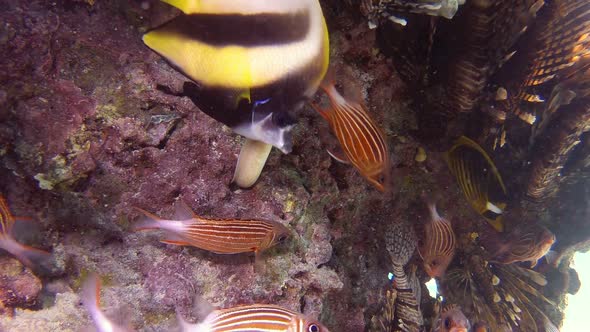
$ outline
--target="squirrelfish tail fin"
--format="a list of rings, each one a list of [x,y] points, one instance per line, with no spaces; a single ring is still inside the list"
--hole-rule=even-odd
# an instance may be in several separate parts
[[[7,234],[2,234],[0,237],[0,249],[4,249],[13,255],[21,262],[25,265],[29,267],[34,267],[36,262],[40,262],[47,259],[50,255],[50,253],[45,251],[28,246],[20,243],[15,240],[11,235]]]
[[[132,229],[134,232],[147,230],[160,229],[161,227],[161,223],[163,219],[147,211],[137,207],[132,207],[136,210],[142,213],[145,216],[142,218],[133,225]]]
[[[95,273],[91,273],[85,281],[82,288],[81,298],[84,305],[88,311],[96,327],[99,332],[106,332],[117,331],[117,327],[106,317],[100,308],[100,293],[101,285],[100,278]]]

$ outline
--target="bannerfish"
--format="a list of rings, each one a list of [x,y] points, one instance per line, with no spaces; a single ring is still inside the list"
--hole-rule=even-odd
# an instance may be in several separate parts
[[[507,191],[499,172],[491,159],[481,146],[469,138],[462,136],[457,140],[455,144],[447,153],[446,158],[450,171],[454,175],[466,198],[473,208],[481,215],[498,231],[503,231],[504,227],[501,217],[507,205]]]
[[[441,314],[434,331],[437,332],[467,332],[471,330],[471,325],[469,321],[462,311],[460,307],[456,305],[448,305],[442,309]]]
[[[336,89],[332,80],[327,80],[322,83],[322,88],[329,97],[330,105],[327,109],[312,103],[312,105],[328,123],[333,133],[339,141],[343,154],[338,154],[334,152],[329,152],[332,157],[338,161],[345,163],[350,162],[368,182],[380,191],[385,191],[388,184],[390,159],[388,146],[382,131],[371,117],[362,102],[343,97]]]
[[[497,248],[492,249],[493,257],[489,261],[505,264],[509,264],[517,262],[531,262],[531,268],[535,267],[538,261],[548,253],[556,239],[554,234],[545,227],[537,224],[519,224],[508,234],[503,242]]]
[[[165,231],[167,235],[166,239],[160,241],[164,243],[183,246],[192,246],[219,254],[234,254],[252,252],[258,257],[263,251],[285,240],[291,234],[286,227],[276,221],[236,219],[207,219],[196,215],[185,206],[180,203],[177,207],[176,220],[163,219],[142,209],[135,208],[144,214],[145,218],[137,222],[134,227],[135,231],[159,229]]]
[[[20,261],[29,267],[33,267],[35,262],[47,258],[50,254],[45,251],[21,244],[12,236],[13,227],[17,220],[21,219],[24,220],[29,219],[24,217],[15,217],[11,213],[6,200],[2,194],[0,194],[0,249],[5,250],[16,257]]]
[[[428,208],[430,212],[430,220],[426,224],[424,228],[425,238],[422,245],[419,249],[420,256],[423,258],[425,270],[430,277],[443,277],[447,268],[454,257],[456,246],[456,238],[451,223],[446,219],[440,216],[437,211],[434,203],[428,203]]]
[[[228,0],[224,1],[206,0],[167,0],[166,2],[178,8],[184,13],[144,35],[143,40],[146,45],[164,58],[173,66],[193,81],[185,84],[183,94],[191,98],[200,110],[250,140],[277,147],[284,153],[290,153],[293,145],[291,132],[296,121],[291,113],[304,106],[306,100],[314,95],[327,70],[329,61],[329,41],[328,32],[319,0],[286,0],[264,1]],[[236,169],[233,181],[241,187],[251,187],[256,181],[270,152],[270,147],[263,148],[255,144],[245,144],[240,155],[241,162]],[[255,153],[256,157],[242,156]]]
[[[96,274],[90,274],[88,278],[85,281],[83,285],[81,297],[84,306],[85,306],[94,322],[96,329],[100,332],[118,332],[131,331],[131,329],[120,326],[116,324],[106,316],[100,307],[100,294],[101,284],[100,280]]]
[[[288,332],[329,332],[329,330],[317,321],[308,318],[298,313],[275,305],[259,304],[253,304],[212,311],[202,322],[195,324],[188,323],[181,319],[182,331],[187,332],[221,332],[238,331],[261,332],[265,331]]]

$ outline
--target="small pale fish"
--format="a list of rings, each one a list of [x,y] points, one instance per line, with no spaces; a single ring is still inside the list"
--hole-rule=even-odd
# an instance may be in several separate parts
[[[501,217],[507,205],[507,191],[499,172],[491,159],[481,146],[469,138],[462,136],[457,141],[453,147],[447,153],[446,158],[450,170],[455,177],[466,198],[473,208],[480,214],[498,231],[503,231],[504,227]]]
[[[90,274],[88,278],[85,281],[83,285],[81,297],[83,304],[88,311],[93,321],[98,332],[118,332],[131,331],[131,329],[116,324],[104,314],[100,307],[100,294],[101,284],[100,280],[96,274]]]
[[[537,224],[518,224],[511,232],[507,234],[503,242],[499,245],[497,249],[492,249],[494,256],[490,261],[497,262],[505,264],[509,264],[517,262],[531,262],[531,268],[536,266],[539,259],[545,256],[549,251],[556,239],[554,234],[545,227]]]
[[[332,82],[326,82],[321,86],[330,99],[330,107],[321,109],[318,105],[311,104],[328,123],[339,142],[343,155],[335,155],[333,151],[331,154],[338,160],[350,162],[359,172],[366,179],[376,188],[381,191],[385,191],[388,184],[390,163],[388,146],[382,131],[368,113],[362,102],[344,98],[336,89]]]
[[[471,325],[469,321],[462,311],[460,307],[456,305],[448,305],[443,308],[440,316],[438,320],[436,325],[435,332],[466,332],[471,331]]]
[[[2,194],[0,194],[0,248],[15,256],[21,262],[29,267],[33,267],[35,262],[39,262],[49,257],[50,253],[28,246],[24,245],[16,241],[12,234],[13,227],[17,220],[26,220],[30,218],[18,217],[13,216],[9,208],[6,200]]]
[[[289,235],[289,229],[276,221],[236,219],[207,219],[196,215],[187,207],[182,204],[177,204],[177,220],[163,219],[142,209],[136,209],[143,213],[146,217],[135,225],[134,229],[137,231],[158,229],[166,232],[167,238],[160,241],[164,243],[185,246],[192,246],[219,254],[233,254],[249,252],[254,252],[257,256],[265,250],[285,240]]]
[[[247,332],[326,332],[330,331],[319,322],[308,318],[296,312],[275,305],[255,304],[253,305],[247,305],[226,309],[216,310],[210,313],[202,322],[195,324],[191,324],[186,322],[181,319],[182,330],[186,332],[236,332],[240,331]]]
[[[430,277],[443,277],[455,254],[456,242],[456,238],[451,223],[446,219],[440,216],[437,211],[434,203],[429,203],[428,206],[430,213],[430,219],[424,228],[424,232],[425,238],[422,245],[418,250],[424,262],[424,269]]]

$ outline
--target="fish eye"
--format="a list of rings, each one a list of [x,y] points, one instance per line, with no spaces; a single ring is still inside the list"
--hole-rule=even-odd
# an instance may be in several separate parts
[[[318,332],[320,331],[319,327],[315,324],[310,324],[308,327],[308,332]]]
[[[446,329],[450,328],[451,322],[449,318],[445,318],[444,323],[445,328],[448,328]]]
[[[278,238],[278,242],[284,242],[286,240],[287,236],[286,235],[282,235]]]

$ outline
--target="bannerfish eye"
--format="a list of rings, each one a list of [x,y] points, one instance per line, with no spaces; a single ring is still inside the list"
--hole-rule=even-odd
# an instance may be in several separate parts
[[[444,322],[445,328],[448,328],[446,329],[450,328],[451,323],[449,318],[446,318]]]
[[[318,326],[314,324],[310,324],[308,328],[308,332],[319,332],[320,330]]]

